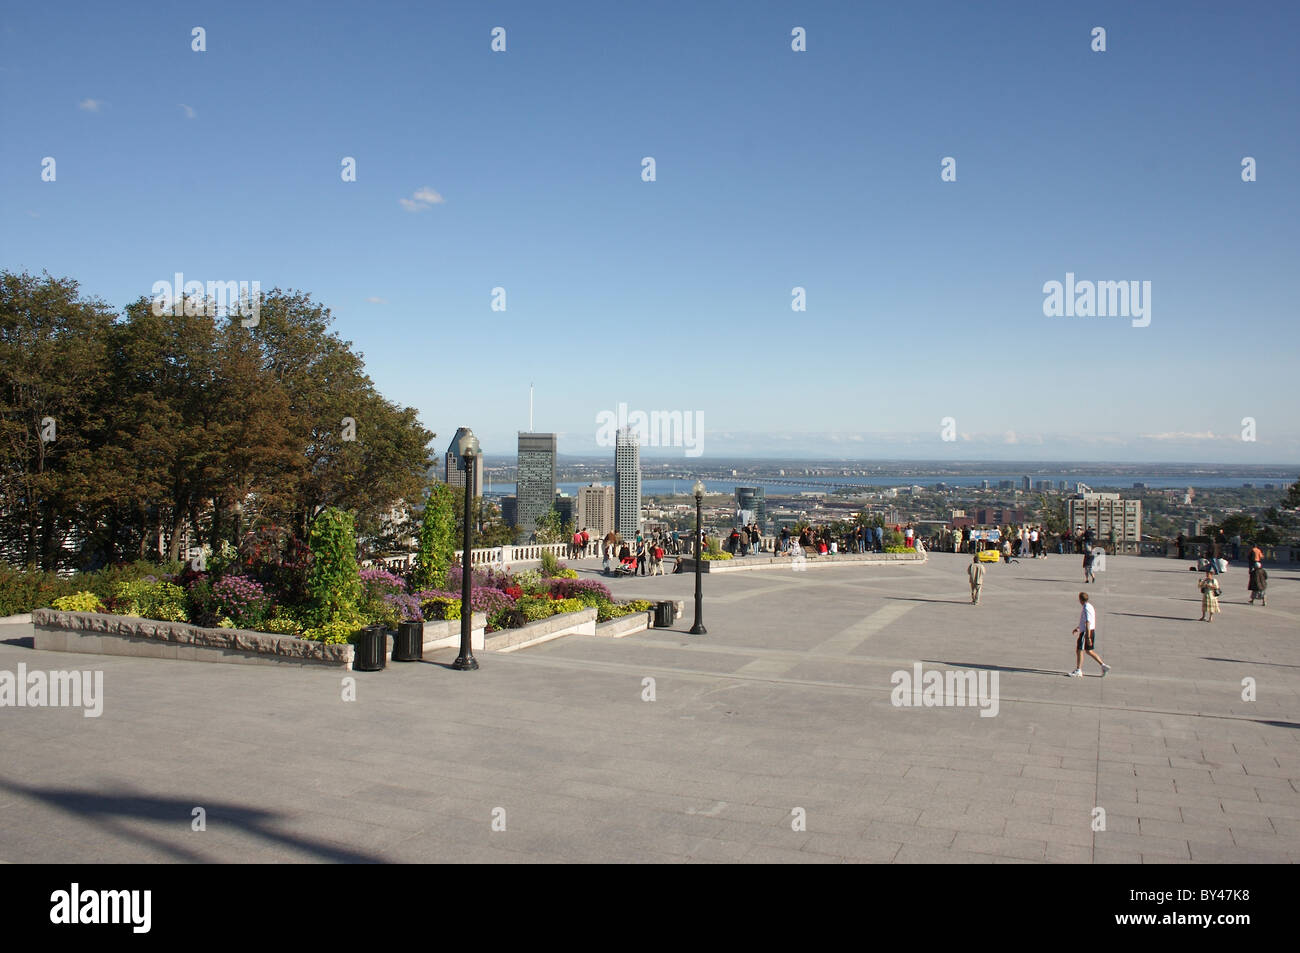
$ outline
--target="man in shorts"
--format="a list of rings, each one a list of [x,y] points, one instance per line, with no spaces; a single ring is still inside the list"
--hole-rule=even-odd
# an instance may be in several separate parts
[[[1076,645],[1076,669],[1070,673],[1070,677],[1082,677],[1081,661],[1084,651],[1101,666],[1103,678],[1110,668],[1094,651],[1096,631],[1096,615],[1095,608],[1090,602],[1087,592],[1080,592],[1078,597],[1082,608],[1079,623],[1071,632],[1078,637]]]

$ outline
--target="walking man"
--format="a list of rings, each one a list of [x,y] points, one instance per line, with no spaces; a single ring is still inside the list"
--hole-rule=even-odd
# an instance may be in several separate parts
[[[968,574],[971,590],[971,600],[973,605],[978,605],[986,570],[985,566],[980,562],[978,555],[975,555],[968,569]]]
[[[1083,677],[1081,666],[1082,657],[1085,652],[1101,666],[1103,678],[1110,668],[1095,651],[1096,623],[1095,607],[1090,603],[1088,593],[1080,592],[1078,597],[1081,605],[1080,623],[1072,630],[1072,634],[1077,635],[1076,650],[1076,669],[1070,673],[1070,677]]]

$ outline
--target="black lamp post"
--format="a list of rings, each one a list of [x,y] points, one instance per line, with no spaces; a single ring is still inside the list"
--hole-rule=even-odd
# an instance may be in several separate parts
[[[457,441],[457,451],[463,462],[465,471],[465,500],[463,512],[464,538],[461,562],[462,572],[461,637],[460,652],[452,667],[462,671],[477,670],[479,666],[472,652],[472,622],[471,587],[472,577],[471,552],[473,468],[480,449],[479,440],[466,428]]]
[[[708,634],[702,620],[702,558],[703,554],[702,527],[702,504],[705,488],[702,482],[697,480],[693,489],[696,504],[695,551],[695,612],[694,623],[688,634],[697,635]]]

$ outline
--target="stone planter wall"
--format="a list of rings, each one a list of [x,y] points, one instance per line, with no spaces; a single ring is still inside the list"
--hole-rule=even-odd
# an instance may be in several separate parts
[[[485,640],[485,648],[490,651],[512,651],[570,634],[596,635],[596,625],[597,609],[586,608],[575,612],[565,613],[530,623],[518,629],[507,629],[488,635]]]
[[[38,609],[31,614],[35,631],[34,646],[36,650],[234,663],[318,665],[348,670],[352,666],[353,646],[345,644],[325,644],[293,637],[238,629],[205,628],[186,623],[165,622],[117,615]]]

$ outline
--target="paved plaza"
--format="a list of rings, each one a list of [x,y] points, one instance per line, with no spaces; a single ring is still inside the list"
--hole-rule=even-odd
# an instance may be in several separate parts
[[[692,576],[612,580],[616,596],[686,599],[687,613],[674,628],[621,637],[572,636],[508,654],[481,653],[478,673],[450,671],[454,651],[355,677],[356,699],[343,701],[343,673],[315,669],[217,664],[35,652],[30,624],[0,626],[0,670],[103,670],[105,708],[98,719],[69,708],[0,708],[0,862],[296,861],[485,862],[1289,862],[1300,854],[1300,571],[1272,570],[1268,606],[1247,606],[1245,575],[1238,567],[1224,577],[1223,615],[1200,624],[1194,573],[1177,560],[1113,556],[1090,590],[1098,611],[1098,651],[1114,669],[1106,678],[1086,659],[1084,679],[1070,679],[1082,570],[1074,556],[989,566],[982,606],[969,605],[965,557],[933,553],[924,565],[867,565],[706,575],[705,636],[690,637]],[[922,670],[997,673],[996,716],[973,706],[895,706],[893,674]]]

